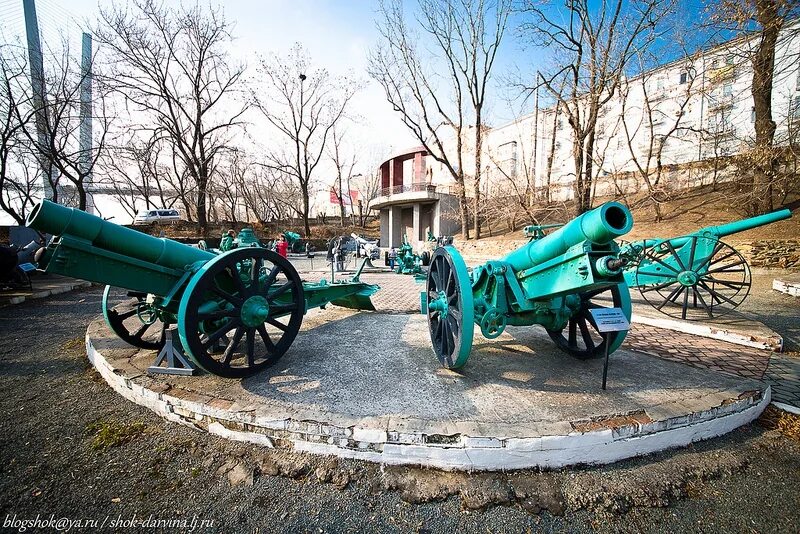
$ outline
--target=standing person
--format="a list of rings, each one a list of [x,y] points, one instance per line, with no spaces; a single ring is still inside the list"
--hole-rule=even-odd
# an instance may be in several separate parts
[[[389,255],[390,269],[393,270],[395,269],[395,264],[397,256],[397,251],[395,247],[392,247],[390,250]]]
[[[286,239],[285,235],[281,235],[279,240],[276,245],[276,250],[279,255],[286,258],[288,254],[288,242]]]

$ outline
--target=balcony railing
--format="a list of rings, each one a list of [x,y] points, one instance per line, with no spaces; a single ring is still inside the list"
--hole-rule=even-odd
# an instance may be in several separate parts
[[[379,192],[379,196],[390,196],[398,194],[414,192],[421,192],[436,193],[436,186],[431,184],[423,183],[414,183],[416,184],[403,185],[384,188]]]

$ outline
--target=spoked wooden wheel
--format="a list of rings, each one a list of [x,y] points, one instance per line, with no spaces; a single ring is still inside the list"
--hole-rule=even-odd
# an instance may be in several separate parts
[[[591,291],[579,294],[581,300],[579,310],[570,319],[562,330],[547,330],[548,334],[560,349],[577,358],[583,360],[604,356],[606,342],[603,334],[599,332],[590,311],[591,309],[615,307],[621,308],[629,321],[632,313],[629,290],[624,282],[608,288]],[[609,353],[613,352],[620,347],[627,333],[626,331],[609,333]]]
[[[103,314],[107,324],[118,337],[130,345],[147,350],[160,350],[165,345],[165,324],[158,315],[155,309],[149,306],[146,302],[147,293],[130,291],[112,286],[106,286],[103,295]]]
[[[426,282],[428,305],[427,315],[431,339],[434,351],[441,364],[447,368],[455,369],[464,366],[471,352],[474,329],[474,315],[473,298],[470,277],[462,257],[453,246],[439,247],[432,256]]]
[[[702,320],[721,316],[737,308],[745,299],[749,293],[751,285],[751,273],[746,260],[732,247],[716,239],[700,236],[688,236],[683,244],[677,248],[668,241],[647,250],[636,271],[636,283],[643,298],[652,306],[663,313],[672,317],[690,320]]]
[[[247,247],[230,251],[209,261],[193,276],[186,289],[179,308],[179,332],[183,346],[195,363],[210,373],[225,377],[238,378],[250,376],[275,363],[290,347],[300,327],[305,309],[305,303],[302,282],[293,266],[277,253],[261,248]]]

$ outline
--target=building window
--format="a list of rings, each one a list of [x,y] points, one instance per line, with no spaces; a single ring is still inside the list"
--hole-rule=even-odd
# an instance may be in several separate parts
[[[501,164],[503,168],[502,171],[508,176],[512,178],[516,177],[517,173],[517,142],[515,141],[501,144],[499,148],[502,160]]]
[[[727,55],[725,58],[725,65],[728,66],[733,65],[734,63],[734,56],[732,55]]]
[[[756,115],[755,108],[753,105],[751,108],[750,121],[751,123],[755,123]]]
[[[731,97],[732,95],[732,83],[725,83],[722,88],[722,93],[723,97]]]
[[[797,73],[796,86],[796,90],[800,91],[800,67],[798,67]]]
[[[656,88],[657,92],[663,92],[664,88],[664,81],[662,77],[658,77],[656,80]]]
[[[794,123],[794,121],[800,120],[800,96],[794,96],[790,108],[790,117]]]
[[[680,79],[679,83],[682,84],[683,84],[687,83],[688,79],[688,72],[686,71],[682,71],[680,74]]]

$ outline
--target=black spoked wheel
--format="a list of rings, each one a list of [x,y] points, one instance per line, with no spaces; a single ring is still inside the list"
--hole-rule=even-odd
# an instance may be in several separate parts
[[[148,305],[146,301],[147,294],[106,285],[103,295],[103,314],[107,324],[118,337],[130,345],[147,350],[160,350],[165,345],[165,324],[160,318],[155,309]]]
[[[450,246],[438,248],[434,253],[430,263],[426,284],[428,307],[427,315],[431,339],[434,351],[439,361],[445,368],[456,369],[465,365],[471,351],[474,331],[474,315],[473,298],[469,274],[462,258],[456,249]]]
[[[585,360],[604,356],[606,342],[603,334],[599,332],[590,311],[590,309],[615,307],[621,308],[629,320],[631,316],[631,302],[628,288],[626,284],[622,283],[609,288],[591,291],[580,294],[581,301],[579,310],[570,319],[562,330],[547,330],[550,337],[561,350],[580,360]],[[627,333],[626,331],[609,333],[609,353],[614,352],[622,343]]]
[[[746,299],[751,287],[751,275],[749,266],[743,256],[730,246],[716,239],[700,236],[689,236],[687,242],[677,249],[668,242],[661,246],[648,249],[636,272],[637,285],[644,300],[656,309],[669,316],[687,320],[702,320],[722,316],[734,310]]]
[[[211,260],[192,278],[184,294],[179,311],[179,331],[183,345],[196,363],[208,372],[224,377],[239,378],[250,376],[275,363],[290,347],[300,328],[305,308],[302,281],[293,266],[277,253],[261,248],[249,247],[234,250]]]

